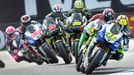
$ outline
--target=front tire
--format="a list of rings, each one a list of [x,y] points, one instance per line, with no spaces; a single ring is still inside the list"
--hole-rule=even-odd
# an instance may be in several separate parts
[[[72,60],[72,58],[69,52],[67,52],[67,48],[63,43],[61,40],[56,43],[57,50],[58,50],[60,55],[63,59],[66,64],[70,64]]]
[[[73,48],[75,55],[74,53],[75,57],[75,61],[77,65],[78,61],[78,50],[79,40],[75,40],[73,44]]]
[[[82,63],[83,56],[81,55],[77,64],[76,65],[76,69],[79,73],[80,70],[80,67]]]
[[[44,51],[47,55],[48,58],[50,58],[50,61],[48,62],[53,63],[58,63],[59,60],[58,59],[56,56],[57,55],[53,52],[55,51],[52,51],[52,50],[46,42],[43,47],[42,47]]]
[[[45,62],[43,60],[38,57],[37,57],[33,54],[31,52],[27,51],[27,53],[26,51],[24,55],[27,57],[25,58],[27,58],[39,65],[41,65]]]
[[[100,62],[102,59],[105,53],[103,50],[99,49],[98,49],[97,53],[94,55],[90,61],[90,62],[85,70],[86,75],[87,74],[91,74],[96,67],[100,64]]]

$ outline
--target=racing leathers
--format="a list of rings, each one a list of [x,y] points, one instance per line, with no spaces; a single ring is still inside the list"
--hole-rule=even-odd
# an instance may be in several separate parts
[[[59,27],[63,30],[63,29],[65,22],[66,18],[67,20],[67,16],[65,16],[65,14],[61,12],[57,13],[56,12],[52,12],[48,14],[43,21],[43,25],[46,31],[45,35],[46,37],[49,36],[47,32],[49,31],[47,31],[49,26],[50,25],[48,21],[53,21],[54,24],[55,22],[58,26]],[[65,32],[63,31],[62,31],[63,33]]]
[[[72,33],[77,34],[78,33],[82,34],[81,33],[83,29],[86,25],[87,20],[85,16],[81,16],[83,15],[80,13],[71,13],[73,14],[69,17],[68,18],[66,22],[66,25],[64,25],[64,29],[66,33],[67,31],[66,36],[66,38],[69,45],[71,48],[71,38],[69,34]]]
[[[65,23],[65,21],[67,18],[67,16],[63,13],[65,12],[58,12],[60,13],[56,12],[58,13],[54,12],[49,13],[48,15],[46,15],[45,19],[46,19],[50,17],[55,21],[56,21],[56,19],[61,22]]]
[[[124,54],[124,52],[128,51],[129,46],[130,34],[129,28],[130,27],[126,26],[120,31],[123,33],[122,40],[122,44],[120,46],[119,50],[117,50],[116,54],[112,56],[113,59],[120,60],[123,58]]]
[[[84,29],[79,42],[78,50],[80,50],[80,48],[83,44],[84,42],[88,40],[89,37],[90,39],[89,38],[90,41],[88,42],[90,42],[95,35],[101,28],[104,23],[102,20],[98,19],[95,19],[97,20],[91,22],[85,27],[84,28]],[[88,44],[89,44],[89,43],[88,43]]]
[[[73,10],[66,12],[68,13],[67,16],[69,16],[73,13],[81,13],[83,17],[84,16],[88,19],[90,19],[92,16],[92,14],[90,10],[86,8],[84,8],[80,10],[76,9],[71,9]]]
[[[14,60],[18,62],[22,60],[21,58],[22,57],[18,55],[18,52],[20,48],[19,49],[20,41],[20,36],[18,32],[14,32],[10,37],[6,35],[5,44],[6,47],[11,56],[15,59]],[[13,43],[14,41],[14,45]]]
[[[23,39],[25,39],[25,35],[26,29],[27,26],[25,26],[22,24],[21,26],[17,28],[17,30],[19,33],[21,37],[21,39],[25,40]],[[34,24],[32,25],[36,24],[40,26],[42,25],[38,22],[34,20],[33,19],[29,25],[32,24]]]
[[[115,55],[114,54],[112,58],[117,60],[121,60],[123,58],[125,50],[126,51],[128,51],[129,45],[130,35],[130,31],[128,26],[124,26],[123,30],[122,28],[121,31],[123,35],[122,39],[122,43],[119,49],[119,51],[118,49]],[[110,20],[112,21],[109,21],[106,23],[110,25],[111,23],[115,23],[115,20]]]
[[[114,54],[113,52],[112,56],[108,55],[110,56],[106,56],[108,57],[104,60],[103,64],[105,67],[108,60],[109,59],[121,60],[122,59],[124,55],[124,51],[125,51],[129,48],[126,49],[124,48],[126,44],[128,46],[130,35],[128,28],[125,28],[123,33],[122,29],[121,31],[119,31],[122,35],[121,40],[122,40],[120,45],[117,51],[116,49]],[[85,56],[84,60],[85,58],[84,64],[87,65],[88,61],[88,55],[89,51],[92,51],[97,42],[96,41],[97,38],[94,38],[91,42],[87,50],[88,50],[85,55]],[[113,24],[116,25],[118,24],[115,23],[109,23],[111,24],[106,24],[102,26],[101,31],[103,31],[106,27],[109,28],[109,26]],[[128,34],[129,35],[124,34],[124,32]],[[117,30],[118,30],[118,29],[117,28]],[[122,41],[123,41],[123,42],[122,43]]]
[[[74,13],[69,17],[68,17],[66,21],[66,25],[64,25],[64,30],[67,32],[72,32],[71,27],[76,26],[72,24],[75,22],[81,22],[81,26],[82,28],[81,29],[86,26],[87,19],[86,18],[86,17],[81,15],[81,13]]]

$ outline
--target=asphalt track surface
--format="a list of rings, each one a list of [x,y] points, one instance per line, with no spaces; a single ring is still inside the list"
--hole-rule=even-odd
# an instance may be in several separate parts
[[[2,69],[0,69],[0,75],[86,75],[80,72],[77,72],[75,68],[74,57],[72,63],[70,64],[64,64],[63,60],[59,57],[58,56],[59,60],[59,63],[55,64],[48,64],[44,63],[44,64],[39,66],[34,63],[28,63],[24,61],[20,62],[21,63],[16,63],[6,51],[2,51],[4,52],[0,52],[0,59],[4,61],[6,65],[6,67]],[[118,61],[112,60],[108,61],[108,62],[107,66],[103,66],[98,68],[94,71],[92,75],[107,75],[125,71],[126,72],[127,70],[134,69],[134,40],[131,40],[129,44],[130,46],[129,51],[125,53],[125,55],[123,59],[124,60]],[[134,75],[134,71],[133,73],[130,75]],[[125,74],[123,75],[128,75],[126,74]]]

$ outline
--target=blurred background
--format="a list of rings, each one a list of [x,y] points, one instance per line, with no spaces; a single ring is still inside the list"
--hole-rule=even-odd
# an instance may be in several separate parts
[[[64,11],[69,11],[72,7],[75,0],[0,0],[0,31],[1,35],[0,36],[0,48],[1,50],[4,46],[3,42],[4,44],[3,38],[4,40],[4,36],[3,31],[4,33],[5,29],[8,25],[12,25],[16,27],[18,27],[20,24],[19,25],[20,17],[25,14],[30,15],[36,20],[42,21],[47,14],[51,12],[51,10],[52,6],[56,4],[60,4],[62,7]],[[102,12],[104,8],[109,7],[114,8],[112,9],[116,12],[117,16],[119,14],[125,14],[129,17],[130,25],[130,30],[133,38],[134,36],[134,0],[83,0],[85,3],[86,8],[91,9],[95,9],[99,12]]]

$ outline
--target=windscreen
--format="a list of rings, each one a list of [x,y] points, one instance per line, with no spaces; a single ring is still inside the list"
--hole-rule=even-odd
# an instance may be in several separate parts
[[[117,34],[120,32],[120,26],[118,24],[114,23],[113,24],[110,30],[112,33],[116,35]]]

